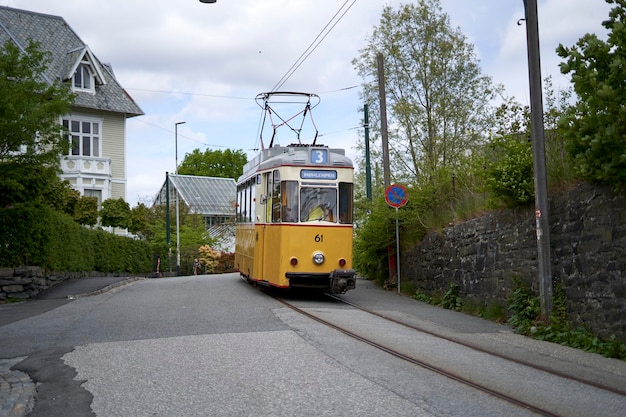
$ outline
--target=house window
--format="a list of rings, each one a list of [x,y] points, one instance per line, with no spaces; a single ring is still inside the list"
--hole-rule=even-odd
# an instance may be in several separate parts
[[[84,196],[87,197],[95,197],[97,200],[98,205],[99,209],[101,207],[102,199],[102,190],[89,189],[85,189],[84,192]]]
[[[63,127],[68,131],[69,147],[69,156],[77,156],[100,157],[101,155],[100,142],[100,127],[101,123],[95,121],[75,119],[63,119]]]
[[[94,90],[93,86],[94,86],[93,74],[89,64],[84,62],[82,62],[77,68],[73,78],[73,84],[74,90],[90,91],[93,92]]]

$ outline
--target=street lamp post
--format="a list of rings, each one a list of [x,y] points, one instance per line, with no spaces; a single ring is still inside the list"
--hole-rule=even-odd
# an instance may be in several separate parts
[[[179,191],[176,187],[176,224],[177,244],[176,248],[177,254],[177,268],[176,266],[177,276],[181,275],[180,274],[180,226],[179,203]],[[178,130],[178,126],[187,122],[176,122],[175,125],[175,173],[176,181],[178,182],[177,174],[178,166],[178,148],[177,144]],[[181,184],[177,184],[178,186]]]

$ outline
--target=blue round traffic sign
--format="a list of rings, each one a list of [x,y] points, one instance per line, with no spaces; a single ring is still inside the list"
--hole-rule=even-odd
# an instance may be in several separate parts
[[[392,184],[386,188],[385,193],[385,199],[388,205],[392,207],[397,208],[404,206],[408,200],[408,193],[406,189],[403,185],[397,184]]]

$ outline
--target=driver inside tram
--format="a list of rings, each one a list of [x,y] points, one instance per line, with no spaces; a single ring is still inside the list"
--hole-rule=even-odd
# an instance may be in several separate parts
[[[308,217],[308,221],[322,220],[329,221],[333,222],[333,215],[332,211],[327,204],[319,204],[310,212]]]

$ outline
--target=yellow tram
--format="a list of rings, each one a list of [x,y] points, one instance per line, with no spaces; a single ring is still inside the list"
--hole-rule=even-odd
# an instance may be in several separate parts
[[[353,205],[353,188],[354,168],[351,160],[345,156],[345,151],[315,144],[315,139],[312,144],[297,143],[286,146],[273,146],[273,141],[252,160],[245,165],[243,174],[237,181],[237,213],[235,259],[235,267],[245,279],[252,283],[280,288],[303,288],[316,289],[334,293],[343,293],[355,287],[355,273],[352,267]]]

